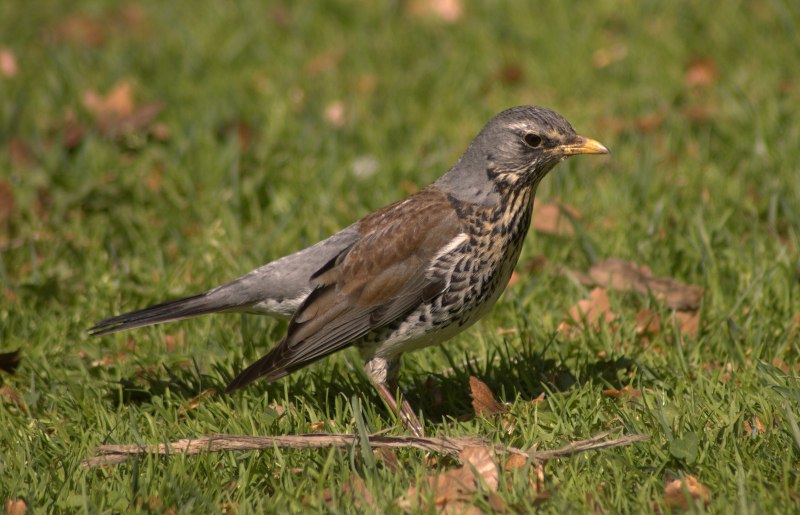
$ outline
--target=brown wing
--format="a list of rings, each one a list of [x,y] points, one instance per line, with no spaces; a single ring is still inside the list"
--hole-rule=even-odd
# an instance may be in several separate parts
[[[430,276],[428,269],[435,256],[461,233],[459,221],[445,194],[433,188],[427,188],[416,195],[371,214],[360,221],[358,227],[364,236],[313,275],[312,280],[315,288],[295,314],[290,323],[286,337],[269,353],[241,373],[228,387],[228,391],[239,388],[262,376],[271,382],[343,348],[372,331],[406,315],[424,301],[445,290],[444,282]]]

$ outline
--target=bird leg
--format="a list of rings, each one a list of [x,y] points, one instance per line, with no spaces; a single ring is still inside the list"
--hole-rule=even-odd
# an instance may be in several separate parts
[[[386,383],[375,383],[376,388],[383,399],[392,411],[401,418],[404,426],[409,429],[418,437],[424,437],[424,429],[421,422],[408,402],[400,391],[395,381],[392,381],[390,386]],[[400,403],[398,406],[398,397]]]
[[[401,392],[396,381],[396,377],[400,363],[399,359],[389,360],[377,357],[366,358],[364,367],[367,375],[388,407],[400,418],[404,426],[409,429],[418,437],[424,437],[423,426],[413,409]]]

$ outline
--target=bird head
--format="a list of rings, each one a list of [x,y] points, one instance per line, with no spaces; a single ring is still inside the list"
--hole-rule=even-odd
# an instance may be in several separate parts
[[[536,184],[559,162],[567,157],[582,154],[608,154],[608,149],[597,141],[578,135],[569,122],[556,112],[546,108],[531,106],[521,106],[506,110],[489,121],[454,167],[438,181],[441,186],[447,187],[460,199],[481,202],[482,195],[488,201],[497,196],[497,188]]]
[[[605,154],[609,152],[607,148],[595,140],[578,135],[569,122],[556,112],[545,108],[529,106],[521,106],[504,111],[491,120],[476,139],[476,143],[484,149],[487,173],[496,179],[512,183],[538,181],[559,162],[569,156],[583,154]]]

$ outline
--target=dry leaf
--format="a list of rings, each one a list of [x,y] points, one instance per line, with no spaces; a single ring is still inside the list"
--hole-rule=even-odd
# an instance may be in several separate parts
[[[684,76],[684,82],[686,86],[694,88],[699,87],[707,87],[716,83],[719,78],[719,71],[714,61],[708,58],[697,58],[689,66]]]
[[[473,472],[482,479],[491,491],[497,491],[499,483],[499,470],[493,458],[493,453],[487,446],[468,446],[460,453],[459,458],[465,466],[470,466],[474,468]]]
[[[407,5],[407,11],[409,15],[416,17],[432,17],[448,23],[453,23],[459,20],[463,14],[462,0],[411,0]]]
[[[5,501],[4,506],[4,515],[22,515],[26,512],[27,508],[26,502],[22,499],[14,499],[10,498]]]
[[[0,49],[0,76],[8,79],[13,78],[18,74],[18,67],[15,55],[9,48],[4,47]]]
[[[533,228],[538,232],[557,235],[569,236],[574,234],[574,230],[570,218],[580,219],[581,217],[577,209],[567,205],[558,203],[534,203],[533,222]]]
[[[585,320],[589,327],[596,330],[600,327],[601,320],[606,324],[610,323],[616,318],[616,314],[611,311],[608,297],[605,289],[601,288],[594,288],[590,293],[590,298],[581,300],[569,310],[568,316],[569,320],[561,323],[558,330],[567,334],[570,334],[574,325],[581,325]]]
[[[378,79],[376,75],[372,74],[365,74],[358,77],[355,84],[355,88],[359,93],[364,94],[369,94],[373,92],[376,88],[378,84]]]
[[[515,271],[513,271],[506,286],[506,288],[510,288],[516,284],[520,281],[520,274]]]
[[[284,406],[279,404],[275,402],[268,404],[268,407],[272,409],[280,416],[284,414],[286,410]]]
[[[344,48],[333,48],[325,51],[312,58],[306,65],[305,68],[306,73],[311,77],[315,76],[333,69],[339,64],[344,55]]]
[[[17,350],[5,353],[0,353],[0,371],[7,372],[5,373],[13,374],[18,366],[21,360],[20,350],[18,348]]]
[[[336,101],[329,104],[325,109],[324,115],[325,119],[335,127],[339,128],[344,127],[346,110],[344,104],[340,101]]]
[[[506,328],[498,327],[495,331],[496,334],[501,336],[506,335],[513,334],[517,334],[519,329],[515,328]]]
[[[343,485],[342,490],[342,494],[352,498],[357,506],[368,507],[375,507],[375,501],[368,489],[363,479],[358,474],[354,473],[350,475],[350,480]]]
[[[487,417],[492,416],[506,412],[507,408],[496,400],[489,387],[483,382],[471,375],[469,381],[472,400],[472,405],[476,416],[481,417]]]
[[[11,219],[15,206],[15,198],[12,186],[7,180],[0,180],[0,228]]]
[[[119,352],[114,354],[108,354],[98,359],[93,360],[89,363],[91,367],[103,367],[126,361],[128,358],[128,354],[124,352]]]
[[[681,110],[681,114],[691,122],[698,123],[704,123],[714,118],[718,112],[718,108],[713,105],[705,104],[693,105],[685,107]]]
[[[216,389],[212,388],[208,388],[199,394],[188,401],[182,406],[178,409],[177,413],[180,415],[186,414],[188,412],[194,409],[202,403],[206,399],[211,396],[215,395],[217,393]]]
[[[691,338],[696,338],[699,330],[699,313],[695,311],[676,311],[673,315],[673,319],[678,326],[680,333]]]
[[[8,152],[12,165],[19,167],[28,166],[37,163],[33,152],[28,144],[22,139],[16,136],[12,136],[8,142]]]
[[[20,395],[14,390],[10,387],[4,386],[0,388],[0,399],[9,404],[13,404],[22,412],[27,414],[28,411],[24,402]]]
[[[185,347],[185,333],[183,330],[179,330],[176,334],[168,334],[164,335],[165,349],[169,352],[173,352],[181,348]]]
[[[57,42],[63,41],[95,47],[101,45],[106,39],[106,29],[100,21],[84,15],[73,15],[64,18],[48,31],[51,38]]]
[[[86,129],[77,119],[74,112],[68,111],[60,125],[59,129],[62,135],[62,145],[67,150],[72,150],[80,146],[87,131]]]
[[[681,310],[697,308],[703,295],[703,288],[698,286],[685,284],[668,277],[655,277],[648,268],[635,263],[615,258],[610,258],[591,267],[588,273],[590,283],[621,291],[634,291],[644,294],[651,292],[656,298],[665,302],[668,307]],[[575,274],[583,281],[586,276],[582,274]]]
[[[397,473],[403,470],[395,451],[388,448],[382,447],[373,450],[373,454],[382,461],[385,467],[393,473]]]
[[[107,95],[103,96],[92,90],[87,90],[83,96],[83,106],[98,120],[107,118],[128,116],[133,112],[134,106],[132,84],[126,81],[123,81],[116,84]]]
[[[524,69],[518,64],[506,64],[497,71],[497,77],[503,84],[510,85],[521,83],[524,78]]]
[[[745,420],[743,424],[744,428],[746,434],[753,436],[763,435],[766,431],[765,427],[757,416],[753,416],[750,418]]]
[[[660,127],[666,119],[667,112],[664,110],[660,110],[634,118],[633,122],[636,128],[642,133],[648,133]]]
[[[107,95],[103,96],[92,90],[87,90],[83,96],[83,105],[92,115],[95,119],[97,128],[104,135],[110,137],[116,137],[148,127],[155,118],[163,109],[164,105],[159,102],[151,103],[137,108],[134,101],[132,83],[125,81],[121,81],[116,84]]]
[[[499,471],[490,448],[482,445],[466,446],[458,456],[463,465],[440,474],[435,474],[426,478],[420,484],[413,486],[407,491],[405,499],[401,504],[406,509],[413,507],[412,500],[418,499],[421,491],[432,491],[435,496],[435,503],[440,512],[449,513],[470,513],[474,508],[471,501],[473,494],[478,491],[479,484],[483,482],[488,488],[490,492],[496,492],[499,484]]]
[[[687,475],[682,479],[675,479],[666,485],[664,493],[664,499],[667,505],[672,508],[688,509],[689,503],[688,494],[691,500],[701,500],[704,505],[708,504],[710,496],[708,488],[701,484],[697,478],[691,475]]]
[[[504,465],[504,471],[510,471],[523,468],[529,461],[527,457],[522,455],[517,454],[513,454],[509,456]]]
[[[636,334],[643,335],[655,335],[660,332],[661,326],[660,316],[654,311],[647,309],[642,309],[637,313],[635,321],[635,328]]]
[[[617,398],[624,398],[629,400],[635,398],[641,398],[641,392],[630,385],[627,385],[621,389],[606,389],[602,390],[602,394],[606,396]]]
[[[627,57],[627,47],[623,44],[620,43],[610,47],[599,48],[593,53],[592,60],[594,67],[600,69],[604,68]]]
[[[653,112],[644,114],[634,118],[604,117],[599,120],[598,125],[606,132],[616,134],[632,131],[637,131],[643,133],[647,133],[659,128],[667,118],[667,110],[659,110]]]
[[[526,271],[533,274],[541,272],[546,266],[548,261],[546,257],[542,255],[536,255],[524,263],[523,268]]]

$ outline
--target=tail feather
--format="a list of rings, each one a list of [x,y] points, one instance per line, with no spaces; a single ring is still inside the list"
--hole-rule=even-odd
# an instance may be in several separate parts
[[[99,322],[87,331],[92,335],[102,335],[124,330],[165,322],[178,320],[224,310],[224,307],[204,293],[189,297],[171,301],[128,313],[108,318]]]

